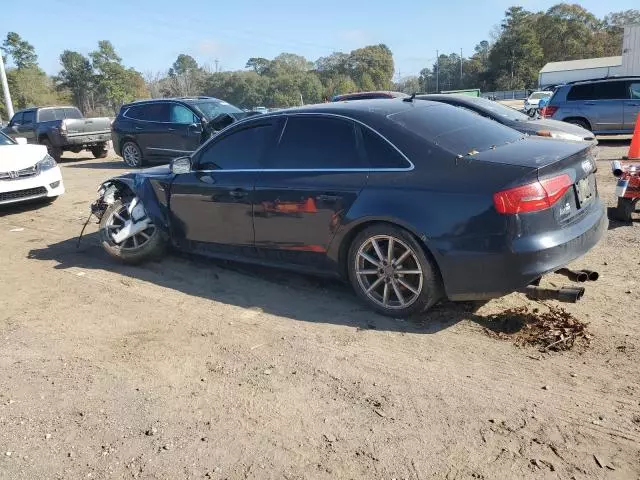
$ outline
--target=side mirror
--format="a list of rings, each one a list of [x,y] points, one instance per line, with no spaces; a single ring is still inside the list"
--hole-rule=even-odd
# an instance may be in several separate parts
[[[16,137],[15,140],[17,144],[21,145],[25,145],[28,143],[26,138],[22,137]]]
[[[172,160],[170,167],[173,174],[183,174],[191,172],[191,157],[180,157]]]

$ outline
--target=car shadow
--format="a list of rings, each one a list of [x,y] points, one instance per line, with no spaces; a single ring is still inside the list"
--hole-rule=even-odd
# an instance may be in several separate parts
[[[423,334],[434,334],[455,325],[464,320],[472,321],[483,327],[487,327],[488,318],[475,313],[484,304],[480,302],[453,303],[442,302],[425,313],[406,319],[394,319],[378,315],[360,302],[347,284],[335,279],[322,279],[270,268],[227,261],[213,260],[189,254],[172,252],[159,261],[136,266],[124,265],[109,257],[100,245],[98,233],[92,233],[83,237],[78,248],[78,238],[71,238],[44,248],[30,250],[29,259],[57,262],[56,269],[76,268],[114,273],[123,276],[122,285],[127,285],[126,277],[178,291],[188,295],[284,317],[314,323],[326,323],[350,326],[359,330],[376,330]]]
[[[628,222],[617,220],[615,217],[616,213],[615,213],[617,209],[614,207],[607,207],[607,214],[609,222],[608,230],[614,230],[621,227],[626,227],[633,226],[634,223],[640,223],[640,218],[632,218],[632,220]]]
[[[598,144],[602,146],[613,147],[628,147],[631,141],[630,137],[614,138],[609,137],[603,138],[597,137]]]
[[[96,158],[91,155],[87,156],[67,157],[61,157],[58,159],[58,163],[63,164],[78,162],[82,161],[95,160],[95,159]]]
[[[92,159],[95,160],[90,162],[84,163],[72,163],[66,164],[66,162],[61,163],[67,168],[90,169],[124,170],[132,168],[127,165],[121,160],[113,160],[103,161]]]
[[[52,203],[53,199],[45,198],[40,198],[38,199],[30,200],[12,204],[0,205],[0,217],[7,215],[13,215],[32,211],[47,207]]]

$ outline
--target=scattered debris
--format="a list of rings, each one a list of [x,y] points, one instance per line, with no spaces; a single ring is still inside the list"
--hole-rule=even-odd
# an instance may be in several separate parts
[[[545,304],[549,312],[542,312],[536,308],[531,310],[525,306],[507,310],[499,314],[490,316],[482,323],[486,334],[496,338],[513,340],[517,346],[538,345],[541,352],[568,350],[574,347],[577,341],[588,344],[592,336],[586,330],[587,325],[562,308]]]
[[[544,390],[549,390],[550,388],[550,386],[549,385],[545,385],[541,388]]]
[[[593,456],[596,463],[600,468],[604,468],[605,462],[602,461],[598,456],[594,454]]]
[[[47,440],[52,438],[52,435],[50,434],[46,434],[45,436],[45,440],[46,438]]]
[[[145,435],[148,436],[154,436],[157,432],[157,428],[153,427],[145,431]]]
[[[7,451],[6,453],[5,451],[5,455],[8,457],[9,457],[13,454],[12,453],[11,451]]]
[[[262,372],[266,375],[271,375],[272,371],[271,369],[267,369]]]
[[[386,418],[386,414],[380,410],[378,409],[374,409],[374,412],[379,416],[384,418],[385,416]]]
[[[9,230],[11,232],[20,232],[24,231],[24,228],[14,228]]]
[[[328,433],[329,434],[324,434],[323,436],[327,442],[332,443],[336,442],[337,441],[336,437],[332,434]]]

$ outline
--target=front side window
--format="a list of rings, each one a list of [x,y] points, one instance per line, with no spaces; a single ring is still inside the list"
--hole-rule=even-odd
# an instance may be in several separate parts
[[[171,104],[170,109],[170,121],[171,123],[191,125],[197,121],[192,111],[184,106],[179,104]]]
[[[274,154],[270,167],[276,169],[286,169],[301,170],[367,168],[362,164],[356,145],[354,123],[343,119],[311,116],[290,116],[287,121],[281,140]]]
[[[25,125],[33,124],[35,120],[35,113],[33,110],[31,111],[24,112],[24,116],[22,124]]]
[[[262,165],[262,159],[270,144],[274,139],[274,128],[271,123],[248,126],[225,134],[220,138],[216,138],[204,146],[198,160],[198,170],[231,170],[260,169]]]
[[[603,82],[594,84],[594,95],[595,99],[606,100],[619,100],[628,98],[628,94],[625,82],[619,81],[613,81],[611,82]]]
[[[640,99],[640,82],[631,82],[629,87],[630,93],[630,98],[633,99]]]
[[[23,121],[23,113],[21,112],[15,114],[10,122],[11,127],[12,126],[15,126],[22,125]]]

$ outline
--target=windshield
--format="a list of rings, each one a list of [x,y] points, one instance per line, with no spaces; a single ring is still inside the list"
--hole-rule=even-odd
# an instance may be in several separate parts
[[[244,113],[240,109],[226,102],[222,101],[208,100],[209,101],[193,102],[193,105],[203,113],[208,120],[210,120],[221,114],[228,113],[232,114],[239,113]]]
[[[5,145],[12,145],[16,143],[4,134],[0,132],[0,146]]]
[[[528,116],[512,108],[506,106],[494,101],[479,97],[469,97],[467,100],[476,107],[481,110],[483,110],[487,113],[499,117],[513,121],[525,121],[530,120]]]
[[[416,108],[387,116],[390,120],[428,141],[434,143],[451,152],[461,155],[473,154],[519,140],[523,135],[519,132],[489,119],[461,108],[453,108],[444,104]]]
[[[551,96],[551,92],[535,92],[530,95],[529,99],[533,99],[534,100],[538,99],[538,100],[546,97],[550,97]]]

